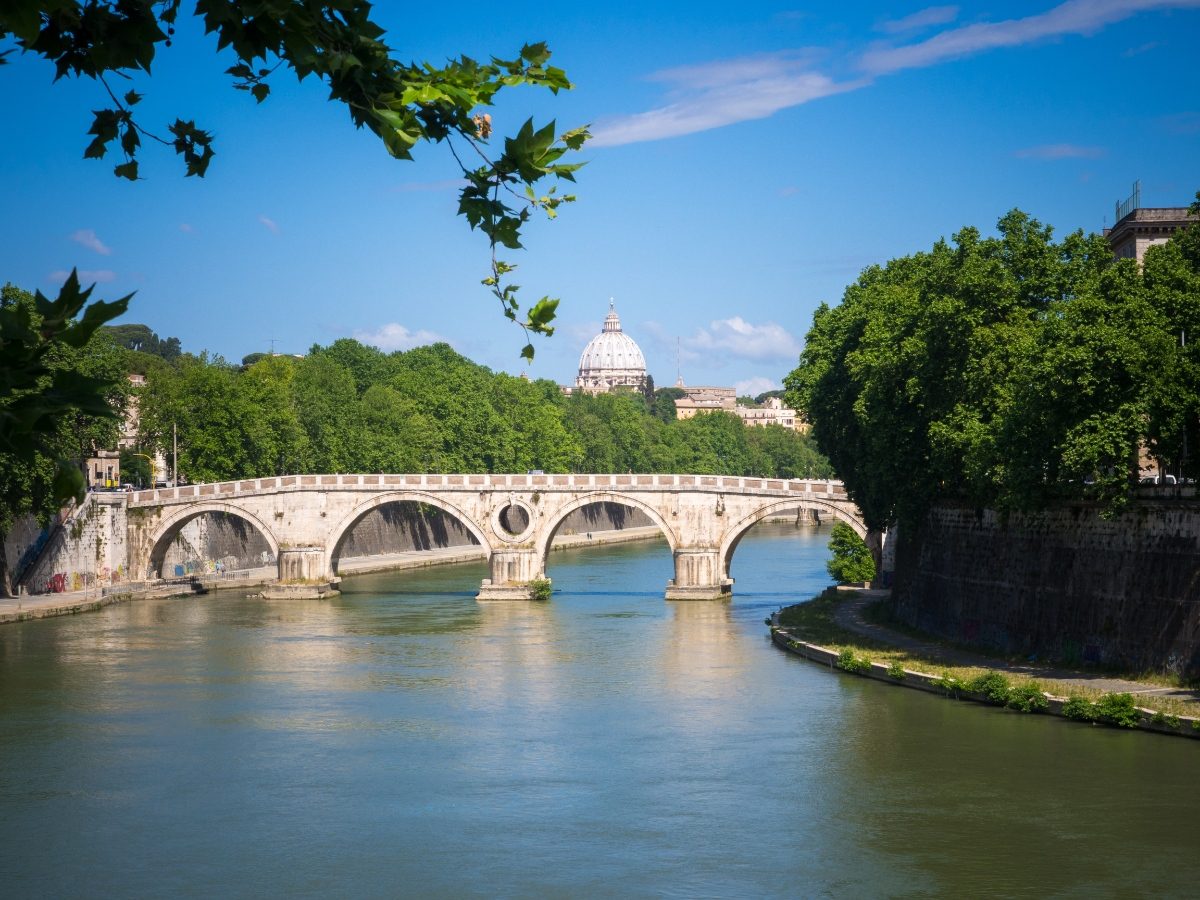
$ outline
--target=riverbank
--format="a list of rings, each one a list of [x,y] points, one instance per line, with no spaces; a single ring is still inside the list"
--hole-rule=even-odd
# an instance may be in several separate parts
[[[90,612],[133,599],[155,599],[203,593],[213,590],[234,590],[259,588],[276,583],[277,571],[275,565],[219,575],[206,575],[164,582],[115,584],[101,588],[95,586],[77,591],[30,595],[0,600],[0,624]],[[338,574],[342,576],[414,569],[486,559],[486,553],[480,545],[464,545],[347,559],[339,562]],[[557,536],[551,547],[551,551],[587,546],[652,540],[663,536],[657,525],[623,529]]]
[[[830,590],[809,602],[785,608],[768,619],[773,642],[782,649],[851,674],[947,696],[1081,720],[1200,738],[1200,691],[1114,677],[1106,674],[1023,664],[963,651],[931,639],[921,639],[867,620],[863,614],[868,604],[883,597],[886,592]]]

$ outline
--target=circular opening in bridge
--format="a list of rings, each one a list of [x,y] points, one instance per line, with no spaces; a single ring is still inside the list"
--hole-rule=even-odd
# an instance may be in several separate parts
[[[515,538],[525,533],[529,527],[531,519],[527,510],[521,506],[510,503],[499,510],[496,520],[498,526],[505,536]]]

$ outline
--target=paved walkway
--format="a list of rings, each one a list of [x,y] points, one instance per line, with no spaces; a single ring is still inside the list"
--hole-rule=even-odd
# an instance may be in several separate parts
[[[1050,694],[1068,694],[1067,690],[1053,687],[1081,686],[1105,691],[1173,697],[1185,702],[1192,702],[1200,706],[1200,690],[1166,687],[1149,683],[1118,679],[1099,674],[1031,663],[1015,663],[955,648],[930,640],[924,640],[866,620],[864,616],[864,607],[888,595],[886,591],[863,591],[853,594],[838,606],[833,619],[843,628],[917,655],[943,660],[952,665],[995,669],[1038,679]]]

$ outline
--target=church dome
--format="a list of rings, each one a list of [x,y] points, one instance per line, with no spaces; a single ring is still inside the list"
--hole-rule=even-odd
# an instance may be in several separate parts
[[[576,386],[594,392],[604,392],[615,386],[644,387],[646,380],[646,365],[644,357],[636,342],[622,331],[619,318],[610,300],[610,310],[605,320],[602,332],[590,341],[581,355]]]

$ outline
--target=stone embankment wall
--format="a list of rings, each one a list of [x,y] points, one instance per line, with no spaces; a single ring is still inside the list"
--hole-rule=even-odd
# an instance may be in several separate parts
[[[901,623],[967,644],[1025,656],[1117,666],[1131,670],[1170,672],[1189,677],[1200,677],[1200,502],[1141,502],[1119,517],[1106,521],[1092,508],[1079,506],[1003,519],[995,512],[942,506],[932,511],[917,534],[901,531],[897,548],[896,582],[890,606]]]
[[[35,560],[23,574],[18,587],[26,593],[58,593],[114,584],[127,580],[126,513],[123,494],[95,492],[88,494],[83,504],[66,516],[61,527],[53,529],[42,547],[31,558]]]

